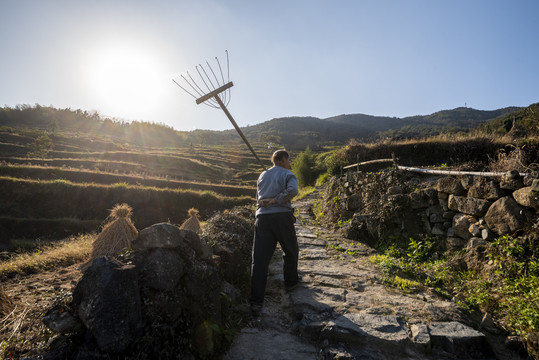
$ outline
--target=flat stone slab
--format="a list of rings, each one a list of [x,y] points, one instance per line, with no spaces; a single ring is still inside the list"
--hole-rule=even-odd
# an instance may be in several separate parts
[[[378,315],[359,313],[351,313],[340,316],[333,320],[328,322],[326,327],[322,331],[322,336],[328,338],[344,342],[366,345],[388,346],[400,348],[411,342],[406,324],[403,319],[395,315]]]
[[[299,255],[299,259],[302,260],[317,260],[328,259],[331,257],[323,247],[315,247],[309,246],[308,248],[302,247],[300,247]]]
[[[433,348],[437,347],[448,353],[454,354],[463,359],[474,358],[488,358],[493,355],[492,351],[484,334],[468,326],[458,322],[437,322],[431,323],[428,327],[431,342]]]
[[[297,237],[300,250],[306,245],[310,245],[314,246],[323,247],[326,245],[326,240],[314,237],[309,237],[299,236]]]
[[[315,233],[308,229],[302,227],[302,228],[297,229],[296,233],[297,237],[301,237],[310,238],[314,239],[318,237]]]
[[[240,334],[236,336],[230,349],[224,357],[227,360],[239,360],[254,359],[263,360],[286,359],[309,360],[315,359],[317,354],[317,349],[312,345],[295,335],[274,330],[266,329],[247,328],[242,330]]]

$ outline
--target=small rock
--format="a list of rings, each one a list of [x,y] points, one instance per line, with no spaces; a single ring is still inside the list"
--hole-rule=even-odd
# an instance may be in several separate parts
[[[60,334],[64,334],[77,333],[82,329],[82,325],[79,319],[73,314],[71,310],[66,308],[65,306],[58,305],[48,310],[43,319],[44,324],[52,331]]]
[[[444,222],[444,218],[439,214],[430,214],[429,221],[434,224],[437,223],[442,223]]]
[[[437,224],[434,224],[431,230],[431,233],[436,236],[443,236],[447,233],[446,232],[443,227],[440,223],[435,223]]]
[[[516,170],[511,170],[507,172],[505,176],[506,176],[507,179],[511,179],[512,180],[521,178],[520,177],[520,173]]]
[[[465,190],[469,190],[469,188],[473,185],[474,181],[474,176],[470,175],[465,175],[461,177],[460,180],[462,186]]]
[[[449,194],[444,192],[438,192],[438,198],[443,200],[447,200],[449,196]]]
[[[518,178],[514,179],[504,178],[504,180],[500,181],[500,188],[504,190],[516,190],[520,188],[524,187],[523,179],[522,178]]]
[[[480,238],[476,237],[473,237],[469,239],[466,246],[468,250],[474,249],[480,246],[484,246],[488,243],[486,241]]]
[[[456,213],[453,211],[444,211],[442,215],[443,218],[446,219],[450,219],[451,219],[451,221]]]
[[[469,233],[473,235],[472,236],[476,237],[480,235],[481,233],[481,231],[477,225],[473,224],[471,224],[468,229]]]
[[[481,238],[486,241],[490,241],[494,240],[495,237],[494,236],[490,230],[486,228],[485,228],[481,230]]]
[[[454,235],[462,238],[467,239],[471,237],[469,230],[471,224],[475,223],[477,220],[473,217],[469,215],[459,213],[454,216],[453,221],[453,227]]]

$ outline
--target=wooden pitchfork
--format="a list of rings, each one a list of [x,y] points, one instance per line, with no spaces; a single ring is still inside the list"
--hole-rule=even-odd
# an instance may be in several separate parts
[[[173,82],[190,95],[196,99],[196,104],[204,104],[214,108],[221,108],[224,112],[240,136],[264,170],[267,168],[264,165],[228,110],[227,106],[230,100],[230,89],[233,85],[229,78],[229,62],[228,51],[225,51],[227,60],[227,80],[226,84],[224,76],[218,57],[215,58],[220,72],[220,81],[208,61],[206,61],[207,70],[201,63],[195,67],[202,82],[200,87],[188,71],[186,76],[181,74],[181,77],[191,90],[190,91],[172,78]],[[207,91],[203,90],[202,85]]]

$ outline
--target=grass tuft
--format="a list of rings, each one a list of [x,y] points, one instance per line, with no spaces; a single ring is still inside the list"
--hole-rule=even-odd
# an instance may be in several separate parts
[[[17,275],[27,275],[56,269],[60,267],[69,266],[84,261],[89,257],[92,247],[92,243],[95,237],[95,234],[84,234],[61,241],[37,249],[32,252],[14,255],[9,259],[0,263],[0,279],[4,279],[13,277]]]

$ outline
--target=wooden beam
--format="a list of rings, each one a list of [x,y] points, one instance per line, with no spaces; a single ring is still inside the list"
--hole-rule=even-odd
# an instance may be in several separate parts
[[[376,159],[378,160],[374,160],[362,162],[355,164],[350,165],[343,167],[344,170],[358,166],[370,164],[376,163],[393,162],[393,159]]]
[[[220,93],[224,91],[233,86],[233,82],[230,82],[226,84],[203,96],[195,100],[198,105],[214,97]]]
[[[257,155],[255,151],[250,144],[245,136],[224,104],[217,94],[213,96],[215,97],[214,98],[218,103],[238,133],[250,150],[259,163],[265,172],[266,168],[263,163]]]

